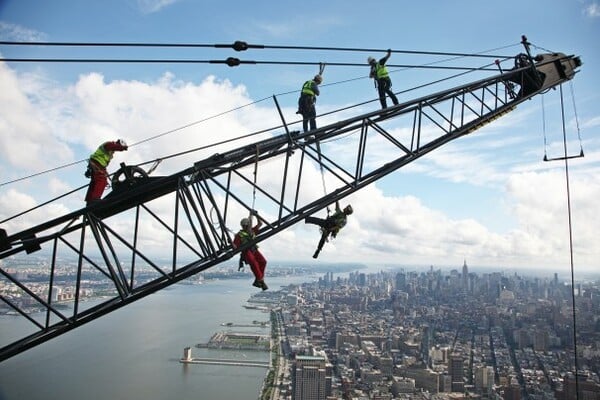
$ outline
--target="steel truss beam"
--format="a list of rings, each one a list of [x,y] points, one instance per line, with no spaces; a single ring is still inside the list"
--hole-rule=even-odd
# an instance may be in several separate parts
[[[536,67],[546,77],[542,85],[515,96],[513,89],[519,90],[531,68],[525,67],[388,108],[360,115],[317,129],[306,134],[286,133],[278,136],[207,158],[174,175],[140,180],[125,190],[113,191],[102,202],[15,234],[0,236],[0,259],[24,252],[29,254],[44,248],[43,254],[49,253],[41,273],[33,279],[19,274],[19,270],[0,265],[0,282],[11,287],[11,295],[1,295],[0,299],[17,314],[31,323],[33,333],[0,348],[0,361],[6,359],[162,289],[230,259],[242,250],[232,248],[232,234],[227,226],[237,226],[236,217],[257,207],[264,225],[255,241],[261,242],[317,212],[451,141],[468,134],[512,110],[520,103],[545,90],[572,78],[580,61],[572,56],[555,55],[546,59]],[[104,293],[108,298],[90,307],[83,300],[91,278],[104,282]],[[73,311],[66,315],[57,304],[58,290],[70,290]],[[315,195],[314,176],[320,173],[330,189]],[[390,158],[382,160],[375,150],[383,145]],[[260,172],[268,169],[268,176],[253,177],[254,166]],[[169,259],[166,266],[160,261],[165,258]],[[39,312],[30,314],[32,307]]]

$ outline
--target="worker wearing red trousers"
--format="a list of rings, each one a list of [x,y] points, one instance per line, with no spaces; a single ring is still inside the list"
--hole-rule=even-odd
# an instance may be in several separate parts
[[[263,290],[267,290],[268,288],[264,281],[264,277],[267,261],[259,250],[257,245],[252,245],[251,247],[242,251],[241,257],[250,267],[255,277],[253,284],[253,286],[260,288]],[[262,225],[262,221],[258,217],[257,211],[253,211],[249,218],[244,218],[239,222],[242,228],[235,236],[233,242],[234,250],[244,245],[249,242],[253,241]],[[257,216],[257,224],[252,228],[252,215]]]
[[[107,167],[113,157],[114,151],[126,151],[128,147],[125,141],[121,139],[114,141],[108,141],[101,144],[98,148],[90,157],[88,165],[88,169],[86,172],[86,176],[91,178],[91,179],[85,198],[85,200],[88,206],[100,199],[108,182],[108,178]]]

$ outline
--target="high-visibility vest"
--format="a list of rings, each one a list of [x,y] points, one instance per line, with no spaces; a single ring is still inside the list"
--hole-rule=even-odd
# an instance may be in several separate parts
[[[375,67],[376,71],[376,77],[377,79],[386,78],[389,76],[387,69],[385,66],[386,65],[382,65],[378,62]]]
[[[239,234],[241,245],[242,245],[250,241],[254,240],[255,236],[254,232],[250,233],[243,229],[241,230],[240,230],[238,234]],[[258,246],[254,245],[248,250],[257,250]]]
[[[240,239],[242,244],[244,244],[249,241],[253,240],[255,236],[253,233],[250,233],[245,230],[240,230],[239,233]]]
[[[90,159],[94,160],[95,161],[101,166],[105,168],[107,167],[109,163],[113,156],[114,151],[107,151],[104,146],[104,144],[103,144],[98,147],[98,149],[91,155]]]
[[[309,80],[305,82],[302,88],[302,94],[310,95],[311,96],[315,96],[315,94],[312,88],[312,85],[313,81],[311,80]]]

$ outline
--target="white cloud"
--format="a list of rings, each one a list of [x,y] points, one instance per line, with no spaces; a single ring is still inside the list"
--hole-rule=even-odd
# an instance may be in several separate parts
[[[597,3],[593,2],[585,7],[584,12],[586,16],[594,18],[599,17],[600,17],[600,7]]]
[[[138,7],[144,14],[148,14],[160,11],[162,9],[174,3],[178,0],[137,0]]]
[[[36,41],[42,41],[46,40],[47,35],[41,32],[36,31],[16,24],[9,23],[4,21],[0,21],[0,37],[5,38],[2,40],[21,41],[27,42]]]
[[[0,110],[0,156],[4,163],[8,163],[14,167],[27,171],[35,171],[47,168],[49,159],[52,164],[64,162],[72,157],[72,153],[66,145],[55,140],[46,121],[45,107],[37,107],[37,100],[31,100],[35,93],[42,93],[44,89],[40,81],[28,80],[29,86],[21,84],[22,80],[4,63],[0,63],[0,103],[4,105]]]
[[[291,38],[300,35],[307,37],[312,37],[321,35],[327,32],[333,26],[342,26],[344,23],[341,19],[333,17],[320,17],[312,15],[302,15],[283,20],[274,22],[273,20],[268,21],[258,21],[254,23],[254,28],[271,37],[278,38]],[[307,19],[309,19],[311,28],[307,30]]]
[[[38,206],[38,202],[31,196],[13,189],[9,189],[0,193],[0,220],[3,221],[27,210],[34,209],[28,213],[26,218],[14,218],[2,224],[2,228],[6,230],[8,234],[14,233],[39,224],[52,218],[66,214],[70,211],[61,204],[52,204],[43,208],[33,209]]]

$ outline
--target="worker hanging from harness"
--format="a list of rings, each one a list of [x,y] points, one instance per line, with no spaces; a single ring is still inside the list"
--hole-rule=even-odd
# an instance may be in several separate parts
[[[268,288],[264,281],[264,277],[267,261],[259,250],[257,245],[253,244],[248,248],[242,251],[240,263],[243,261],[249,265],[255,277],[253,284],[253,286],[260,288],[264,291],[268,289]],[[257,211],[253,210],[248,218],[242,218],[240,222],[241,229],[235,236],[233,242],[233,248],[236,249],[253,241],[258,233],[261,226],[263,225]],[[252,228],[252,216],[257,216],[257,224]]]
[[[312,257],[316,259],[322,249],[323,246],[331,234],[331,238],[335,238],[339,232],[347,223],[347,217],[353,213],[353,210],[351,205],[346,206],[342,211],[339,206],[339,202],[336,201],[336,208],[333,214],[324,219],[310,216],[305,218],[305,223],[318,225],[320,227],[321,237],[316,250]]]
[[[303,119],[303,131],[307,133],[310,123],[310,130],[316,129],[316,107],[315,109],[316,98],[320,93],[318,85],[322,83],[322,75],[324,68],[324,64],[321,64],[320,70],[318,74],[314,76],[314,78],[305,82],[302,87],[300,96],[298,102],[298,111],[295,113],[302,115]]]
[[[391,55],[391,49],[388,49],[386,56],[377,61],[372,57],[368,57],[368,63],[370,66],[370,72],[369,77],[374,79],[376,88],[378,89],[379,98],[382,108],[387,109],[386,94],[390,97],[394,105],[398,105],[398,100],[397,98],[391,89],[392,85],[392,82],[390,78],[385,64]]]

